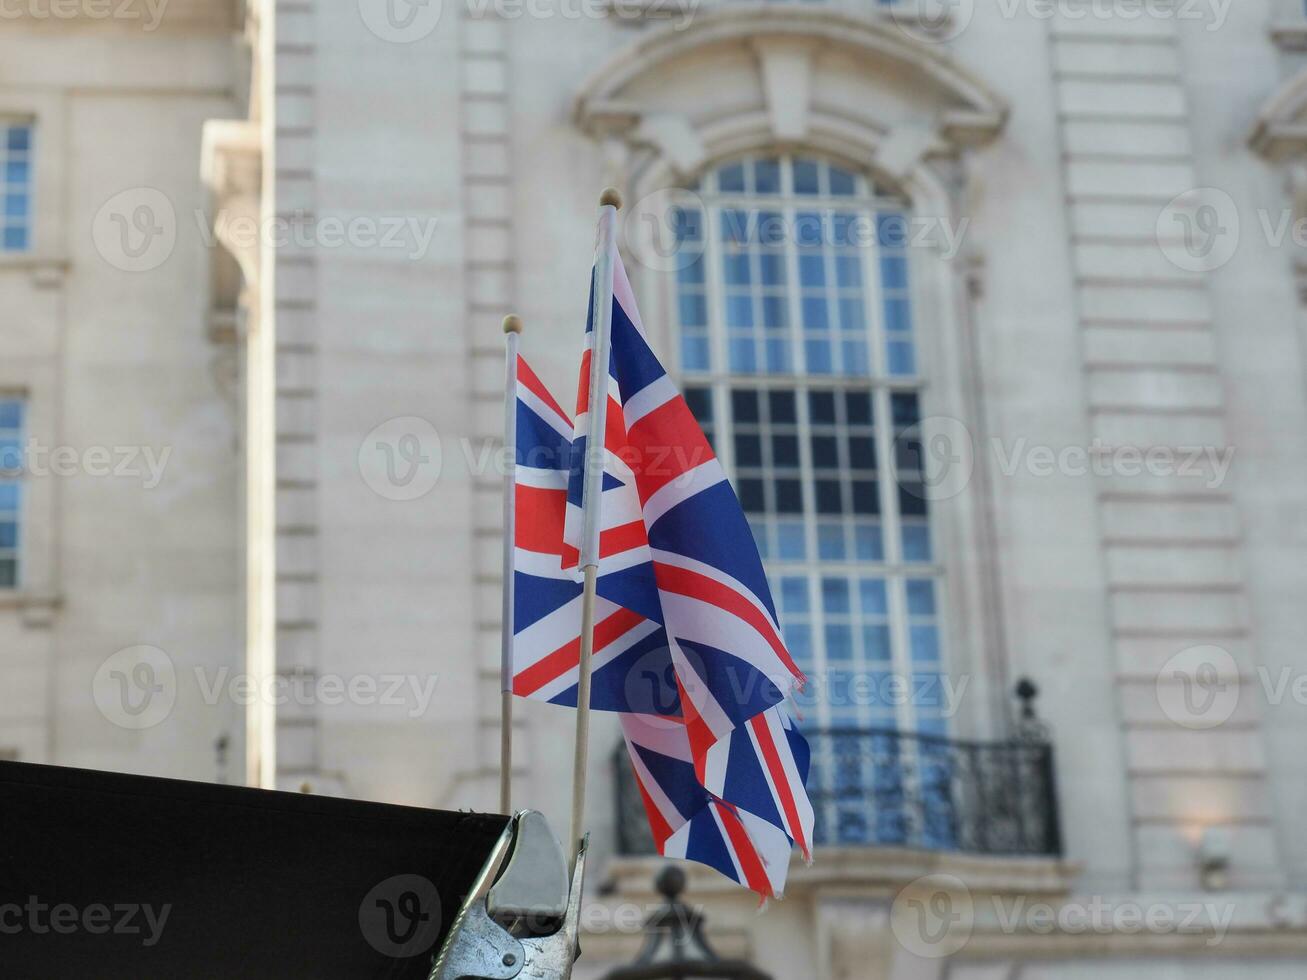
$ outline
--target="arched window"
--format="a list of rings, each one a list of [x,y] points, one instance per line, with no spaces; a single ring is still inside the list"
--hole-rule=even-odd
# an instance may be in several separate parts
[[[942,690],[941,579],[915,437],[923,368],[911,295],[911,221],[908,203],[862,174],[819,159],[782,156],[749,158],[721,166],[688,191],[675,213],[682,254],[695,259],[677,272],[675,304],[681,377],[689,401],[733,479],[768,567],[789,647],[818,687],[805,706],[806,726],[825,729],[886,729],[939,735],[947,732]]]

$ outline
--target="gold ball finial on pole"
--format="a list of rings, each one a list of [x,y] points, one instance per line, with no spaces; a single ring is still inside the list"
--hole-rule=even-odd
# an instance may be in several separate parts
[[[521,318],[517,315],[509,315],[504,318],[502,326],[505,334],[513,333],[520,334],[523,332],[523,323]]]
[[[601,192],[600,199],[600,206],[612,206],[616,209],[621,210],[623,203],[620,191],[613,187],[607,187]]]

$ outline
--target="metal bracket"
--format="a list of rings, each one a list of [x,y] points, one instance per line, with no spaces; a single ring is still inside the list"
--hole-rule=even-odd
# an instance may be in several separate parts
[[[512,893],[505,895],[501,885],[507,886],[514,878],[509,872],[526,858],[528,863],[547,868],[563,860],[561,849],[551,835],[543,839],[538,832],[526,832],[526,828],[543,819],[538,814],[523,810],[505,829],[454,923],[429,976],[429,980],[570,980],[573,964],[579,953],[578,936],[587,844],[580,850],[567,894],[544,904],[565,910],[552,934],[518,938],[511,933],[512,923],[500,923],[490,913],[490,885],[508,858],[509,866],[495,887],[496,905],[521,908],[528,903],[514,901]],[[516,848],[551,848],[555,853],[518,855]],[[539,891],[532,892],[533,902],[539,901]]]

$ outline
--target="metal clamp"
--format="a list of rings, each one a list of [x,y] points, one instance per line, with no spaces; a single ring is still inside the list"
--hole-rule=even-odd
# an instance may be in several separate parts
[[[458,915],[435,963],[428,980],[570,980],[573,964],[579,953],[578,936],[587,843],[581,848],[569,883],[562,851],[541,814],[524,810],[514,818],[501,836]]]

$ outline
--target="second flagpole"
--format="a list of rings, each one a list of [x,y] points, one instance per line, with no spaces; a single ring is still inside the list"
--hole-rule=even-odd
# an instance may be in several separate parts
[[[506,373],[504,456],[506,469],[503,508],[504,531],[503,544],[503,600],[501,614],[501,730],[500,811],[511,815],[513,694],[512,690],[513,668],[512,660],[514,599],[514,570],[516,494],[516,429],[518,345],[523,326],[520,317],[511,314],[503,319],[506,348]]]
[[[615,188],[607,188],[601,193],[592,300],[591,354],[587,409],[588,419],[582,502],[583,516],[580,564],[584,577],[578,680],[576,731],[571,829],[572,868],[582,846],[587,772],[595,608],[602,522],[601,501],[605,458],[604,454],[609,377],[617,212],[622,203],[620,193]]]

